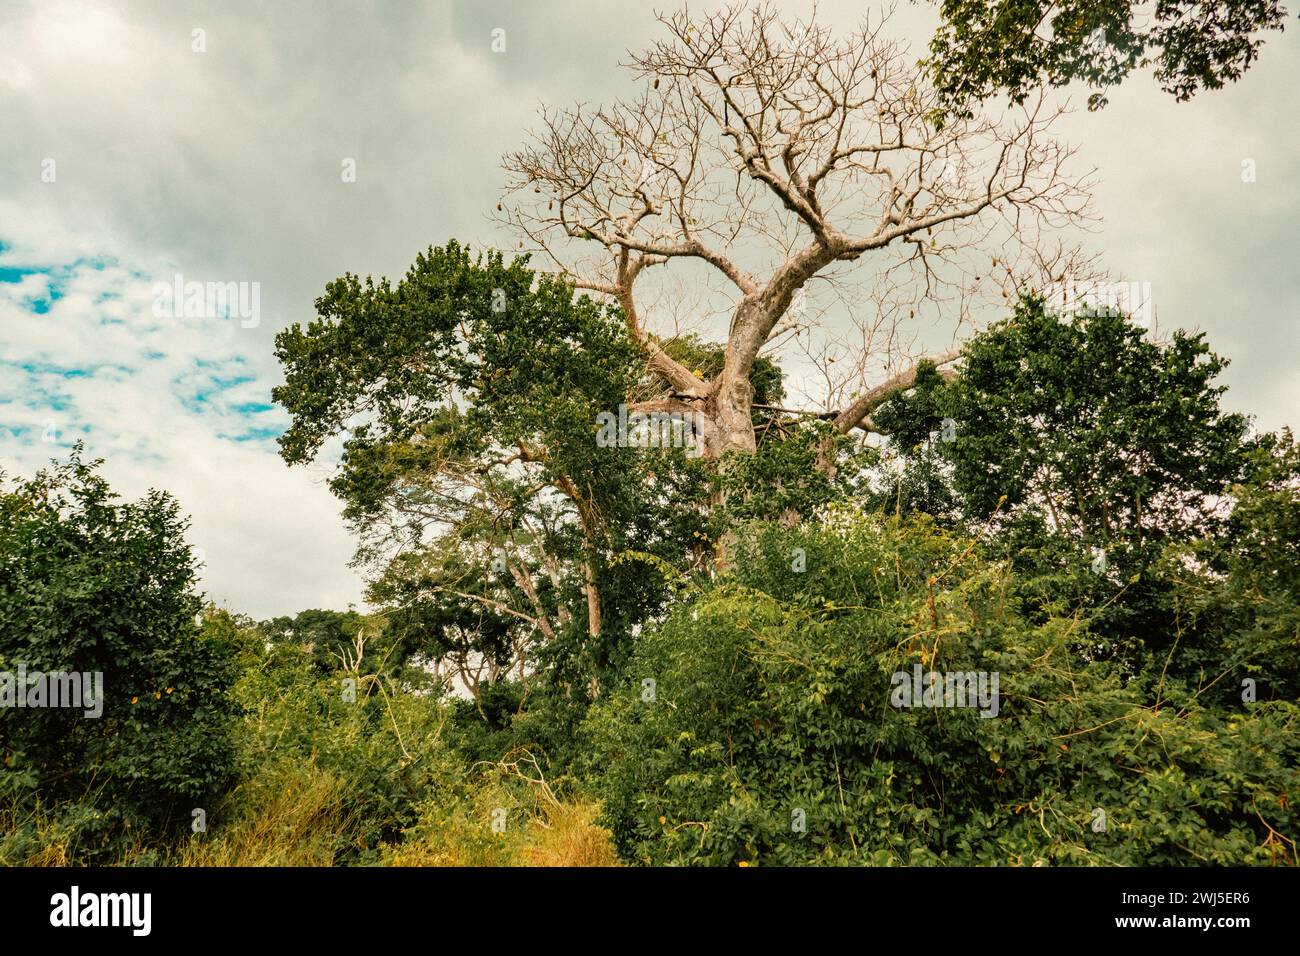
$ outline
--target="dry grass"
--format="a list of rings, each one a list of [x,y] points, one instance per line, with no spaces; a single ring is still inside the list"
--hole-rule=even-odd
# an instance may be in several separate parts
[[[600,804],[579,796],[559,800],[539,774],[528,778],[511,769],[425,803],[419,824],[408,831],[402,841],[383,848],[380,863],[395,866],[618,867],[610,831],[596,824]],[[222,867],[333,866],[357,820],[349,816],[346,779],[312,763],[274,766],[239,784],[209,816],[206,833],[189,834],[168,846],[133,846],[120,852],[117,865],[151,864],[184,867]],[[38,808],[19,817],[0,808],[0,865],[56,867],[79,865],[71,825]],[[509,808],[505,831],[495,832],[490,822],[499,808]]]
[[[607,867],[620,865],[614,850],[611,832],[593,822],[599,813],[599,805],[593,802],[561,804],[551,809],[548,828],[537,827],[535,839],[523,845],[519,854],[522,865],[548,867]]]
[[[407,831],[404,843],[389,848],[384,861],[397,866],[609,867],[619,865],[610,832],[595,822],[601,810],[598,803],[574,794],[562,800],[545,777],[538,759],[525,748],[519,748],[485,770],[473,791],[460,801],[426,803],[418,825]],[[503,828],[498,832],[489,822],[504,812]]]
[[[171,861],[174,865],[250,867],[287,866],[330,866],[334,863],[336,836],[347,829],[343,808],[342,784],[335,776],[312,765],[305,773],[249,782],[241,788],[253,793],[232,793],[232,804],[244,803],[253,808],[251,812],[222,826],[213,833],[193,835]],[[288,785],[278,786],[282,779]]]
[[[63,867],[74,865],[69,855],[66,835],[55,820],[38,807],[21,821],[13,810],[0,811],[0,866]],[[18,833],[30,834],[30,838],[19,846],[16,838]]]
[[[446,867],[502,866],[507,867],[608,867],[621,865],[615,853],[610,832],[595,823],[600,808],[595,802],[578,801],[548,804],[521,826],[509,827],[502,833],[492,832],[486,822],[490,817],[490,808],[482,804],[474,814],[453,813],[410,836],[407,841],[389,848],[384,862],[392,866]]]

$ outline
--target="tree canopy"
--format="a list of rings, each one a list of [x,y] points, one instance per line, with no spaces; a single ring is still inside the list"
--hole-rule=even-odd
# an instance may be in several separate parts
[[[948,108],[962,116],[974,104],[1003,92],[1020,103],[1044,85],[1061,86],[1080,80],[1095,90],[1087,100],[1091,110],[1107,103],[1106,90],[1123,81],[1136,69],[1151,66],[1161,89],[1183,102],[1203,90],[1215,90],[1239,79],[1258,57],[1266,32],[1284,29],[1287,10],[1281,0],[1244,0],[1225,3],[1218,0],[1158,0],[1152,3],[1129,0],[939,0],[943,22],[930,45],[937,86]]]

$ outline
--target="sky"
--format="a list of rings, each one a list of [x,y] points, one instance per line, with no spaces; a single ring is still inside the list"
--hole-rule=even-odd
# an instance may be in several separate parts
[[[354,543],[326,486],[330,463],[288,468],[274,444],[288,418],[269,398],[281,376],[272,351],[276,331],[309,319],[326,283],[345,272],[398,276],[424,248],[453,239],[511,249],[515,240],[489,220],[506,178],[499,161],[535,127],[538,107],[598,104],[635,89],[620,62],[664,35],[650,4],[564,0],[521,2],[99,2],[6,0],[0,7],[0,471],[26,476],[81,441],[122,495],[136,498],[151,486],[172,492],[191,519],[190,540],[205,560],[201,587],[217,603],[258,618],[360,603],[363,584],[349,565]],[[1070,91],[1079,108],[1058,129],[1097,173],[1093,202],[1099,221],[1086,240],[1116,277],[1150,283],[1160,327],[1203,330],[1215,350],[1229,359],[1227,407],[1253,415],[1261,429],[1300,425],[1300,315],[1300,25],[1292,14],[1286,33],[1268,36],[1259,62],[1236,85],[1178,104],[1145,75],[1130,77],[1101,112],[1083,111],[1084,90]],[[921,57],[935,22],[931,5],[902,3],[887,28]],[[190,310],[162,290],[179,282],[230,284],[231,298]],[[848,33],[877,3],[841,0],[818,3],[818,21]],[[807,16],[810,3],[777,4],[793,16]]]

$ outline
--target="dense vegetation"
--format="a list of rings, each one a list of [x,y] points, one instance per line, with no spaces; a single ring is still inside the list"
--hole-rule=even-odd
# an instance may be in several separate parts
[[[1032,295],[966,346],[957,376],[924,369],[873,414],[880,443],[841,435],[821,421],[767,411],[757,453],[707,463],[682,448],[600,447],[591,439],[596,411],[639,386],[637,352],[611,315],[558,282],[455,245],[429,252],[396,289],[341,280],[320,304],[327,321],[280,336],[288,383],[279,396],[295,417],[284,456],[303,461],[365,401],[372,413],[351,432],[335,488],[361,535],[360,557],[373,569],[373,614],[316,610],[260,623],[201,604],[177,504],[161,492],[123,504],[79,453],[30,480],[9,481],[0,500],[0,669],[103,671],[106,691],[101,720],[64,710],[1,710],[0,862],[243,863],[1060,864],[1295,863],[1299,822],[1289,797],[1300,790],[1300,451],[1289,434],[1252,435],[1244,419],[1220,410],[1222,362],[1198,335],[1154,343],[1122,314],[1058,316]],[[970,707],[894,707],[891,676],[915,668],[998,675],[995,716]],[[706,342],[666,343],[695,363],[717,359]],[[389,317],[382,343],[360,335],[375,309]],[[780,369],[761,364],[763,395],[780,396]],[[492,290],[506,285],[516,323],[494,308]],[[409,382],[384,370],[420,368]]]
[[[871,24],[846,41],[760,5],[662,17],[670,38],[632,60],[642,95],[600,110],[547,111],[536,137],[503,163],[512,179],[497,213],[559,270],[452,242],[423,251],[400,280],[342,275],[316,300],[316,318],[281,330],[274,346],[285,380],[272,394],[290,418],[278,446],[286,466],[325,464],[355,538],[370,611],[315,608],[257,622],[201,595],[181,506],[163,490],[123,502],[81,448],[32,477],[0,475],[0,864],[363,865],[1298,865],[1300,853],[1300,450],[1290,432],[1262,433],[1223,406],[1225,362],[1199,333],[1156,339],[1121,308],[1054,310],[1055,287],[1092,263],[1044,240],[1043,230],[1083,216],[1087,193],[1031,93],[1080,79],[1104,94],[1142,64],[1178,99],[1237,80],[1287,14],[1278,1],[1138,3],[944,0],[930,59],[914,66]],[[804,288],[861,259],[874,265],[860,376],[885,361],[892,376],[829,410],[790,410],[777,340],[811,331]],[[638,279],[684,261],[712,273],[691,294],[726,283],[727,340],[656,336],[638,314]],[[894,372],[919,308],[981,331],[955,349]],[[979,118],[981,100],[1005,93],[1027,108],[1014,121]],[[984,276],[1003,286],[994,322],[970,312]]]

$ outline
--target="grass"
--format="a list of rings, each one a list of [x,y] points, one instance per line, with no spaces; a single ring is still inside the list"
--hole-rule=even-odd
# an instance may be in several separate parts
[[[379,866],[607,867],[619,865],[609,831],[596,824],[600,804],[580,796],[559,800],[545,783],[495,768],[472,787],[467,781],[455,794],[432,797],[421,806],[419,823],[371,855]],[[114,862],[118,866],[151,865],[190,867],[226,867],[335,866],[361,849],[355,836],[366,829],[354,802],[349,800],[348,780],[310,763],[270,768],[240,783],[207,820],[207,832],[186,834],[170,844],[128,839]],[[98,812],[78,803],[58,817],[39,806],[24,812],[0,808],[0,866],[77,867],[84,859],[77,842]]]

